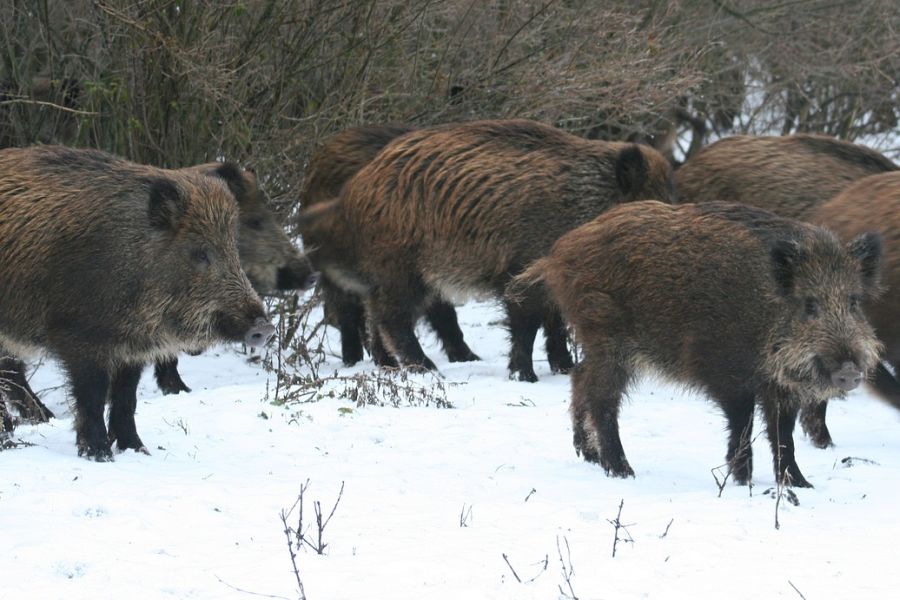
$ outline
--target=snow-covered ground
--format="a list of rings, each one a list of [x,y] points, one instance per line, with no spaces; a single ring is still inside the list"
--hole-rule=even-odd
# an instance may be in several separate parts
[[[193,394],[161,397],[148,371],[139,389],[138,428],[153,455],[118,454],[114,463],[95,463],[76,456],[72,416],[60,375],[51,362],[37,370],[31,384],[60,418],[41,426],[21,426],[16,435],[35,446],[0,453],[0,598],[208,598],[299,597],[280,514],[293,506],[304,482],[304,523],[314,523],[313,502],[318,500],[328,515],[344,482],[342,498],[324,532],[325,555],[299,550],[296,560],[308,599],[452,599],[653,598],[889,598],[900,589],[896,547],[899,531],[896,502],[900,486],[900,414],[860,390],[829,407],[829,424],[838,447],[824,451],[812,448],[798,431],[798,462],[815,489],[797,491],[798,506],[782,500],[778,510],[781,529],[775,530],[776,501],[766,490],[775,487],[766,438],[757,437],[754,488],[727,485],[721,495],[710,470],[722,464],[725,450],[724,420],[709,401],[658,381],[643,381],[634,392],[621,417],[622,439],[637,478],[614,480],[574,455],[567,412],[569,377],[550,374],[541,349],[536,351],[538,384],[506,380],[506,340],[493,305],[473,304],[459,310],[466,338],[483,363],[448,364],[428,332],[421,336],[450,385],[446,394],[456,407],[358,407],[346,400],[328,399],[302,405],[276,406],[266,399],[275,378],[228,347],[181,359],[182,374]],[[344,370],[333,356],[322,372],[354,373],[369,367]],[[621,502],[623,530],[614,556],[615,520]],[[296,508],[288,523],[296,528]]]

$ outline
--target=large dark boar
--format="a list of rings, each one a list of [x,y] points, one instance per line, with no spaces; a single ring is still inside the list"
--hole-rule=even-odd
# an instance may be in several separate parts
[[[301,196],[301,205],[306,208],[337,199],[347,181],[369,162],[390,142],[400,136],[413,131],[412,127],[400,125],[367,125],[347,129],[329,139],[313,156],[308,167]],[[355,293],[343,290],[326,277],[319,283],[326,314],[340,330],[342,359],[345,365],[351,366],[363,359],[363,341],[366,335],[365,313],[361,298]],[[454,306],[440,298],[436,298],[425,308],[425,317],[439,338],[450,362],[479,360],[465,343]],[[377,332],[371,332],[370,351],[376,363],[385,366],[397,366],[384,348]]]
[[[292,290],[305,290],[313,286],[317,278],[308,260],[294,246],[268,206],[253,173],[241,169],[235,164],[226,162],[205,164],[187,168],[181,171],[215,177],[224,180],[237,200],[239,216],[238,250],[242,267],[255,290],[262,295]],[[38,398],[25,379],[26,367],[22,361],[0,356],[0,375],[5,374],[9,379],[8,399],[23,417],[36,422],[45,422],[54,415]],[[155,377],[160,389],[165,395],[191,391],[181,378],[177,368],[177,357],[156,360]]]
[[[238,249],[241,265],[251,284],[258,294],[263,295],[294,290],[306,290],[314,285],[317,278],[307,258],[297,250],[270,209],[253,173],[242,169],[232,162],[207,164],[186,168],[181,171],[215,177],[224,180],[237,201],[239,214]],[[182,391],[190,393],[190,388],[183,382],[177,369],[177,358],[156,361],[155,374],[157,383],[163,394],[176,394]]]
[[[897,165],[881,154],[867,147],[825,136],[800,134],[791,136],[775,137],[736,136],[723,139],[704,148],[677,170],[675,176],[682,202],[734,201],[771,210],[782,216],[810,220],[818,207],[861,179],[877,174],[896,171]],[[801,410],[801,421],[812,442],[819,447],[826,447],[833,443],[824,421],[828,402],[822,402]],[[892,387],[900,390],[896,379],[882,367],[876,367],[874,384],[882,389],[882,395]]]
[[[539,288],[517,299],[504,298],[505,285],[532,261],[544,255],[559,236],[619,203],[646,198],[670,199],[673,194],[670,165],[656,150],[629,144],[586,140],[539,123],[528,121],[483,121],[442,126],[414,131],[392,141],[347,183],[338,202],[309,209],[301,218],[301,229],[310,259],[324,275],[344,289],[362,295],[369,316],[390,350],[406,365],[433,368],[414,335],[413,325],[432,297],[455,298],[471,295],[503,297],[512,341],[509,370],[521,380],[536,381],[532,360],[533,338],[542,323],[562,324],[556,309],[547,303]],[[550,366],[559,370],[572,364],[564,340],[553,346],[548,335]]]
[[[144,449],[134,425],[137,383],[144,363],[222,341],[242,341],[256,347],[266,342],[275,330],[266,320],[264,308],[240,267],[236,245],[237,205],[223,182],[206,176],[137,165],[98,151],[46,146],[0,151],[0,345],[20,357],[44,348],[60,360],[67,373],[75,402],[78,453],[101,461],[110,459],[113,440],[122,448]],[[109,434],[103,420],[107,396],[111,402]]]
[[[790,136],[735,136],[722,139],[703,148],[676,170],[675,179],[681,203],[719,201],[738,202],[767,209],[785,217],[805,219],[814,208],[832,197],[857,180],[870,175],[896,170],[897,166],[883,155],[869,148],[826,136],[799,134]]]
[[[865,303],[866,313],[884,347],[882,358],[900,375],[900,316],[897,303],[897,292],[900,288],[900,171],[872,176],[862,179],[811,213],[810,220],[828,227],[847,240],[866,231],[879,231],[883,236],[885,257],[882,276],[887,293]],[[802,408],[800,418],[801,424],[813,443],[819,447],[829,447],[833,442],[825,421],[827,403]],[[873,376],[868,382],[877,394],[893,406],[900,409],[900,384],[895,376],[880,362],[874,370]]]
[[[623,394],[634,381],[637,369],[647,364],[675,381],[706,392],[725,412],[729,432],[727,459],[736,482],[747,484],[752,474],[751,432],[755,402],[760,403],[774,457],[776,477],[795,486],[809,487],[795,461],[792,434],[799,407],[841,395],[857,386],[877,360],[879,345],[861,310],[861,302],[878,291],[879,235],[863,234],[844,248],[831,232],[745,205],[717,203],[671,207],[654,201],[620,206],[559,239],[548,257],[537,262],[520,277],[519,283],[543,281],[575,330],[585,358],[573,371],[571,412],[576,451],[588,461],[599,463],[608,474],[619,477],[634,476],[620,442],[617,419]]]

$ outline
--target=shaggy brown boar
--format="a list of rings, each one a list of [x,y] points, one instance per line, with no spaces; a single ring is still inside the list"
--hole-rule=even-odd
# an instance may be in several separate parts
[[[242,341],[256,347],[266,342],[275,330],[266,320],[262,304],[240,268],[236,243],[237,205],[223,182],[206,176],[137,165],[98,151],[48,146],[0,151],[0,344],[19,358],[44,348],[60,360],[67,373],[75,403],[78,453],[100,461],[110,459],[113,440],[122,448],[144,449],[134,424],[137,383],[144,363],[221,341]],[[107,397],[111,401],[109,433],[103,419]]]
[[[316,282],[316,276],[308,260],[294,246],[267,205],[253,173],[227,162],[206,164],[187,168],[181,171],[216,177],[225,181],[237,200],[239,219],[238,249],[242,268],[256,291],[262,295],[283,291],[308,289]],[[0,375],[5,374],[9,380],[8,399],[22,416],[32,421],[45,422],[54,415],[40,400],[27,383],[25,362],[7,357],[0,357]],[[160,390],[165,394],[176,394],[183,391],[190,392],[190,388],[183,382],[177,368],[177,357],[156,360],[155,377]]]
[[[878,152],[863,146],[825,136],[799,134],[790,136],[735,136],[722,139],[703,148],[675,171],[676,184],[681,202],[698,202],[721,201],[738,202],[767,209],[785,217],[805,219],[814,208],[832,197],[857,180],[867,176],[897,169],[896,165]]]
[[[348,181],[339,201],[324,208],[314,207],[301,217],[301,229],[311,262],[332,282],[363,297],[368,314],[390,350],[406,365],[433,368],[415,336],[413,326],[431,297],[493,296],[503,299],[511,338],[509,371],[521,380],[536,381],[531,358],[535,334],[543,322],[561,323],[557,311],[537,288],[516,299],[504,297],[506,283],[534,260],[544,255],[559,236],[619,203],[646,198],[670,199],[673,193],[670,164],[655,150],[630,144],[586,140],[542,124],[529,121],[482,121],[448,125],[415,131],[394,140]],[[552,347],[548,336],[550,366],[560,371],[572,365],[564,339],[561,347]]]
[[[367,125],[347,129],[330,138],[313,156],[308,167],[301,196],[301,206],[309,207],[338,198],[346,182],[377,155],[387,144],[396,138],[412,131],[412,127],[400,125]],[[319,283],[326,315],[340,330],[342,359],[345,365],[351,366],[363,359],[363,341],[366,335],[365,313],[360,295],[341,289],[326,277]],[[453,305],[436,297],[425,307],[425,318],[438,336],[451,363],[478,360],[465,342]],[[393,358],[388,354],[376,332],[371,332],[370,351],[376,363],[383,366],[397,366]]]
[[[795,486],[810,487],[796,464],[792,434],[799,407],[841,395],[857,386],[877,360],[879,345],[862,312],[860,303],[877,292],[880,237],[873,233],[860,236],[845,247],[829,231],[743,205],[724,203],[670,206],[652,201],[620,206],[560,238],[547,258],[537,261],[518,282],[543,281],[573,327],[585,357],[573,372],[571,412],[576,450],[586,461],[599,463],[611,476],[625,477],[634,475],[622,449],[617,420],[623,394],[634,381],[637,368],[647,365],[671,379],[707,393],[725,412],[729,434],[727,458],[736,482],[747,484],[752,474],[751,432],[755,402],[761,405],[773,454],[776,477]]]
[[[800,134],[791,136],[775,137],[736,136],[723,139],[704,148],[677,170],[675,175],[681,200],[685,202],[706,202],[716,200],[735,201],[771,210],[782,216],[810,220],[818,207],[861,179],[877,174],[896,171],[897,165],[873,149],[826,136]],[[825,421],[827,401],[802,409],[801,421],[812,442],[819,447],[826,447],[832,443]],[[882,395],[892,387],[900,391],[900,385],[889,372],[879,366],[875,369],[875,386],[882,388]]]
[[[900,316],[897,305],[897,292],[900,288],[900,171],[870,176],[860,180],[829,201],[823,204],[811,213],[810,221],[824,225],[846,240],[866,231],[880,231],[884,241],[883,281],[887,292],[880,297],[866,301],[864,309],[884,347],[882,360],[892,367],[895,373],[900,373]],[[830,446],[833,442],[825,421],[827,403],[802,408],[800,418],[801,424],[813,443],[822,448]],[[900,409],[900,384],[894,375],[880,361],[868,382],[877,394],[893,406]]]
[[[270,209],[253,173],[242,169],[232,162],[205,164],[187,168],[180,171],[216,177],[223,180],[237,200],[239,217],[238,240],[238,251],[241,265],[255,291],[261,295],[296,290],[307,290],[315,284],[317,276],[307,258],[297,250]],[[155,375],[158,386],[164,394],[176,394],[182,391],[190,393],[190,388],[183,382],[177,369],[177,358],[156,361]]]

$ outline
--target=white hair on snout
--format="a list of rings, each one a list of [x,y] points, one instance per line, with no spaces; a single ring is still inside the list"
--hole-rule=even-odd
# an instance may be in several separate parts
[[[852,359],[865,375],[875,366],[883,348],[868,323],[863,319],[854,317],[845,311],[841,311],[820,326],[801,332],[794,328],[787,334],[770,341],[764,367],[774,381],[796,395],[796,400],[802,403],[818,402],[836,397],[844,397],[847,393],[832,384],[829,373],[820,371],[818,364],[824,354],[818,351],[822,348],[846,348],[852,354]]]

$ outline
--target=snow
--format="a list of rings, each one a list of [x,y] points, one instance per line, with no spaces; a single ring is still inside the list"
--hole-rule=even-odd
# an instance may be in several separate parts
[[[724,419],[708,400],[665,383],[647,378],[636,387],[620,418],[623,443],[636,478],[612,479],[574,455],[568,415],[569,377],[550,374],[541,349],[535,351],[538,384],[506,380],[506,339],[493,304],[472,304],[459,309],[467,341],[483,362],[450,365],[427,330],[419,335],[444,376],[452,409],[432,406],[358,406],[347,400],[328,398],[304,404],[272,405],[275,377],[231,347],[181,359],[181,375],[194,390],[190,395],[161,396],[147,370],[139,390],[138,429],[153,454],[119,453],[114,463],[95,463],[76,456],[72,416],[60,372],[50,360],[36,371],[31,383],[59,418],[40,426],[21,425],[16,436],[35,445],[0,453],[0,598],[208,598],[299,597],[279,513],[292,508],[304,483],[304,523],[314,523],[313,501],[330,513],[344,481],[344,492],[324,533],[325,554],[299,549],[296,560],[308,599],[545,599],[571,596],[562,565],[573,567],[569,582],[577,598],[891,598],[900,584],[900,572],[891,567],[898,532],[895,503],[900,481],[899,414],[861,390],[829,406],[829,423],[837,448],[814,449],[797,430],[797,463],[816,488],[796,490],[798,506],[782,497],[775,529],[776,503],[770,453],[764,435],[755,439],[754,487],[726,486],[720,495],[711,470],[722,464],[725,451]],[[321,373],[353,374],[372,369],[370,362],[348,370],[332,355]],[[623,530],[613,558],[614,526],[621,502]],[[329,331],[329,346],[337,354],[338,335]],[[429,388],[432,378],[413,377]],[[296,509],[287,522],[296,528]]]

